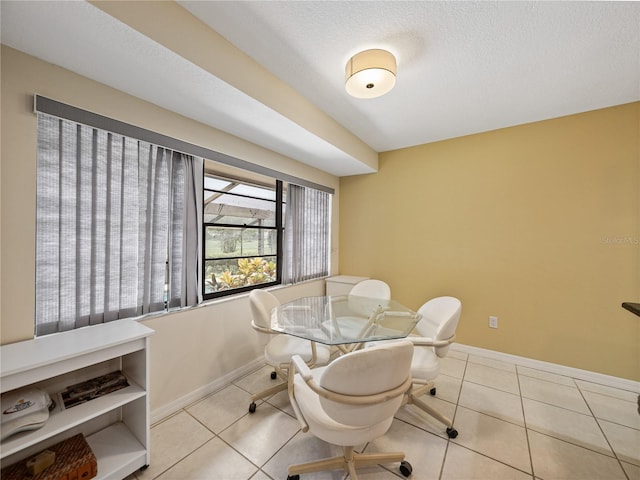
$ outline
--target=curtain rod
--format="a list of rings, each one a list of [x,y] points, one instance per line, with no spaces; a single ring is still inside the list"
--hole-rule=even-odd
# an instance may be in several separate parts
[[[34,111],[51,115],[69,120],[92,127],[101,129],[133,138],[188,154],[214,161],[271,177],[301,186],[313,188],[333,195],[336,191],[332,188],[265,167],[228,155],[203,147],[123,122],[35,94],[34,99]]]

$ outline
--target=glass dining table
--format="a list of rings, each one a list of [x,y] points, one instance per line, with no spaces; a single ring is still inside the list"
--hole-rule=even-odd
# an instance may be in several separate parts
[[[326,296],[304,297],[280,305],[271,311],[271,328],[276,331],[324,344],[336,346],[345,353],[357,349],[365,343],[383,340],[398,339],[408,336],[420,319],[421,315],[396,301],[350,295]]]

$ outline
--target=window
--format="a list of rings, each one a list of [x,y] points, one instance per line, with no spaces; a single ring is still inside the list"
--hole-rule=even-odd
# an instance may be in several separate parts
[[[281,283],[295,283],[329,274],[330,203],[333,190],[271,169],[42,97],[35,96],[38,125],[36,238],[36,336],[123,318],[196,305],[202,300]]]
[[[247,290],[258,286],[262,287],[279,283],[281,278],[282,238],[282,181],[272,179],[272,185],[257,185],[234,179],[228,179],[206,173],[204,177],[204,237],[203,246],[204,268],[203,280],[204,298],[211,298]]]
[[[214,162],[205,160],[204,186],[203,297],[208,299],[281,283],[292,284],[328,275],[330,248],[330,210],[331,194],[311,187],[288,183],[265,176],[236,169],[223,168]]]

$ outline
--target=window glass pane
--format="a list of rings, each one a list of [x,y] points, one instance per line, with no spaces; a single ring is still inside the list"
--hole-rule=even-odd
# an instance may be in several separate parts
[[[248,286],[274,282],[276,279],[276,256],[263,257],[234,259],[207,260],[205,263],[205,294],[226,290]]]
[[[215,227],[207,226],[205,238],[205,259],[216,258],[250,256],[273,255],[277,254],[277,230],[272,229]]]
[[[276,202],[233,195],[208,192],[205,192],[204,203],[204,219],[205,223],[222,223],[244,225],[275,226],[276,213]]]
[[[209,176],[205,176],[204,181],[204,188],[207,190],[214,190],[228,192],[240,195],[255,197],[263,199],[275,201],[275,190],[271,188],[238,183],[230,180],[221,179]],[[207,194],[212,192],[205,192],[205,199]]]
[[[269,200],[275,201],[275,192],[273,189],[269,189],[265,188],[248,185],[238,185],[231,190],[231,192],[236,194],[249,196],[261,198]]]
[[[227,180],[216,178],[205,175],[204,178],[204,188],[211,190],[224,190],[230,186],[234,182]]]

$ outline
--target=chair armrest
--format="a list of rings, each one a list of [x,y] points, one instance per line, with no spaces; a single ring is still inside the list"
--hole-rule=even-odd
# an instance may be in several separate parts
[[[280,332],[278,332],[271,330],[271,329],[259,326],[252,320],[251,323],[252,328],[257,331],[262,333],[269,334],[280,334]]]
[[[311,371],[307,364],[302,359],[299,355],[294,355],[291,359],[288,374],[288,393],[291,405],[303,433],[305,433],[310,429],[303,415],[295,398],[294,383],[294,378],[297,370],[306,383],[312,376]]]
[[[454,333],[452,336],[446,339],[442,340],[435,340],[428,337],[424,337],[412,336],[406,337],[416,346],[423,346],[440,347],[444,347],[449,345],[455,341],[456,337]]]
[[[291,360],[293,371],[292,373],[295,374],[296,370],[301,376],[307,383],[312,377],[311,369],[309,367],[299,355],[292,355]]]

